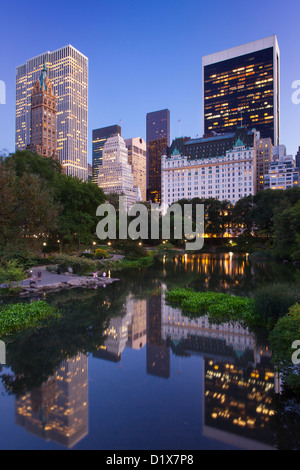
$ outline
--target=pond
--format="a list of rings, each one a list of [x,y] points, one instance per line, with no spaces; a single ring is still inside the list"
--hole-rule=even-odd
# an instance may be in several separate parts
[[[249,296],[257,286],[274,282],[299,282],[299,268],[271,262],[251,261],[247,255],[239,256],[233,254],[215,255],[165,255],[150,268],[109,273],[121,281],[96,289],[74,289],[43,295],[43,299],[56,306],[62,313],[60,321],[39,330],[28,332],[6,343],[6,364],[0,368],[0,417],[0,449],[14,449],[177,450],[260,449],[297,448],[299,444],[299,423],[292,414],[287,417],[286,406],[277,396],[281,384],[272,367],[270,350],[264,332],[255,333],[236,324],[210,324],[205,316],[190,318],[178,308],[172,307],[165,302],[165,291],[178,286],[188,286],[198,290],[211,290]]]

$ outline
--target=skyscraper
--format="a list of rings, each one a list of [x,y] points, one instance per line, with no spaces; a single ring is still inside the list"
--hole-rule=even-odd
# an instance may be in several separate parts
[[[131,166],[134,180],[134,185],[140,189],[141,197],[142,201],[146,201],[147,197],[146,178],[146,171],[147,167],[146,156],[146,142],[140,137],[130,139],[126,139],[125,143],[128,150],[128,162]]]
[[[161,199],[161,156],[164,151],[170,144],[170,111],[167,109],[157,111],[148,113],[147,112],[146,121],[146,132],[147,154],[147,199],[159,203]]]
[[[31,125],[30,144],[26,147],[33,152],[46,157],[52,157],[58,160],[59,156],[57,149],[57,127],[56,123],[57,105],[57,98],[53,91],[52,84],[48,77],[46,65],[44,63],[44,66],[40,76],[36,81],[33,87],[33,91],[31,97]]]
[[[274,146],[279,145],[279,67],[280,55],[276,35],[203,57],[202,62],[203,90],[203,134],[223,133],[234,132],[239,125],[245,125],[249,128],[254,128],[260,132],[262,138],[271,138]]]
[[[127,208],[136,203],[137,199],[137,189],[134,185],[132,169],[128,162],[128,151],[126,147],[124,139],[118,134],[107,139],[103,148],[103,158],[102,165],[100,165],[98,172],[98,186],[103,189],[104,193],[107,194],[115,193],[121,195],[127,196]]]
[[[26,61],[26,63],[17,67],[16,72],[16,122],[15,141],[16,149],[25,149],[30,142],[31,126],[31,96],[34,84],[40,76],[45,62],[54,91],[57,96],[57,149],[59,153],[59,158],[66,174],[86,181],[88,164],[87,158],[88,114],[88,59],[72,46],[68,45],[53,52],[47,52]]]
[[[92,158],[93,174],[92,181],[97,183],[98,179],[98,174],[99,168],[102,164],[103,156],[103,149],[104,145],[108,138],[118,134],[121,136],[121,127],[118,125],[113,125],[93,130],[92,135]]]

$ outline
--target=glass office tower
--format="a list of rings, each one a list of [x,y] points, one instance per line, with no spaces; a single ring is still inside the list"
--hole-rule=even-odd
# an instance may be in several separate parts
[[[276,36],[267,38],[203,57],[202,63],[203,85],[203,112],[204,120],[203,129],[204,135],[217,133],[218,134],[234,132],[238,126],[245,125],[249,128],[254,128],[260,132],[262,138],[271,138],[273,145],[279,145],[279,49]]]
[[[147,199],[153,202],[160,203],[161,199],[161,156],[164,151],[170,144],[170,111],[167,109],[163,109],[158,111],[147,113],[146,120],[146,133],[147,155]]]
[[[53,52],[47,52],[26,61],[26,63],[17,67],[16,72],[16,122],[15,141],[16,149],[25,149],[30,142],[31,126],[31,96],[34,83],[40,75],[45,62],[54,91],[57,96],[57,146],[60,162],[64,168],[66,174],[76,177],[82,180],[87,180],[88,174],[88,160],[87,156],[88,138],[88,59],[73,46],[69,45]]]
[[[93,130],[92,135],[92,161],[93,173],[92,180],[94,183],[98,183],[98,178],[99,168],[102,164],[103,158],[103,150],[105,143],[107,139],[115,135],[121,135],[121,127],[118,125],[113,125]]]

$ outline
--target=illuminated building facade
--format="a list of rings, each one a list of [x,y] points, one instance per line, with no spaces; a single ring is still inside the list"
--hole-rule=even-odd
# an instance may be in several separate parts
[[[295,167],[295,162],[292,156],[281,156],[277,161],[273,161],[269,167],[268,173],[264,175],[264,189],[286,189],[299,186],[299,168]]]
[[[218,150],[219,136],[206,138],[186,140],[177,138],[162,158],[162,196],[161,203],[164,209],[180,199],[192,199],[198,197],[204,199],[212,197],[221,200],[227,200],[234,204],[241,198],[255,193],[254,169],[256,156],[256,145],[259,135],[255,130],[249,131],[244,127],[236,130],[235,134],[228,134],[220,139],[220,145]],[[202,147],[214,149],[214,153],[203,156]],[[195,158],[195,152],[199,152],[201,158]],[[194,153],[194,158],[189,157]]]
[[[273,145],[279,145],[279,66],[280,56],[276,35],[203,57],[202,62],[203,90],[203,132],[205,136],[214,133],[227,133],[235,130],[238,125],[245,124],[249,129],[254,128],[260,132],[262,138],[271,138]]]
[[[114,135],[119,134],[121,137],[121,127],[118,125],[109,126],[102,128],[94,129],[92,133],[92,160],[93,172],[92,181],[97,183],[99,167],[102,165],[103,152],[103,148],[105,143],[108,138]]]
[[[125,143],[128,150],[128,162],[132,168],[133,177],[134,181],[134,185],[140,189],[141,197],[141,201],[146,201],[147,197],[146,178],[147,169],[147,165],[146,154],[147,156],[146,147],[146,142],[140,137],[130,139],[126,139]]]
[[[31,97],[34,85],[41,74],[45,62],[54,91],[57,96],[57,149],[59,153],[59,159],[67,175],[73,176],[85,181],[88,177],[87,143],[88,127],[88,59],[73,47],[69,45],[53,52],[47,52],[26,61],[26,63],[17,67],[16,72],[16,122],[15,141],[16,149],[24,150],[30,142],[31,128]]]
[[[254,179],[256,186],[256,192],[260,191],[264,189],[264,175],[268,173],[269,169],[269,166],[273,160],[273,146],[271,138],[266,138],[264,139],[259,139],[256,144],[256,162],[254,168]]]
[[[128,162],[128,151],[123,138],[118,134],[107,139],[103,148],[102,166],[101,164],[98,171],[98,186],[103,189],[105,194],[116,193],[127,197],[127,209],[137,201],[137,188],[134,187],[134,183],[132,169]]]
[[[31,97],[31,125],[30,144],[26,147],[33,152],[43,156],[59,159],[59,155],[57,149],[57,128],[56,124],[57,104],[57,98],[53,91],[52,84],[48,77],[46,65],[44,64],[40,77],[36,80]]]
[[[147,114],[146,119],[146,132],[147,154],[147,199],[153,202],[159,203],[161,200],[161,155],[170,144],[170,112],[167,108],[163,110],[156,111]]]

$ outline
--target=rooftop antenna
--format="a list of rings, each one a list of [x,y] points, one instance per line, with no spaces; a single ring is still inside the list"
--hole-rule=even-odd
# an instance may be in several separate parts
[[[179,136],[182,137],[181,121],[181,119],[178,120],[179,128]]]
[[[243,111],[241,107],[239,110],[241,114],[241,119],[240,117],[241,121],[241,128],[243,125]]]

